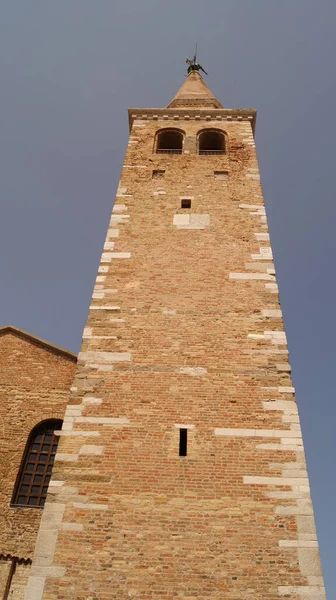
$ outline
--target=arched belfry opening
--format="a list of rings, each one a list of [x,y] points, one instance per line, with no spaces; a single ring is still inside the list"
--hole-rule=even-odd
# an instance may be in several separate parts
[[[223,132],[219,130],[213,129],[208,129],[201,131],[198,135],[198,152],[200,155],[215,154],[225,154],[226,149],[225,146],[225,136]]]
[[[217,129],[205,129],[198,134],[198,154],[225,154],[225,136],[223,132]]]
[[[184,135],[182,131],[178,129],[169,128],[161,130],[157,133],[156,148],[156,152],[164,154],[182,154],[183,143]]]

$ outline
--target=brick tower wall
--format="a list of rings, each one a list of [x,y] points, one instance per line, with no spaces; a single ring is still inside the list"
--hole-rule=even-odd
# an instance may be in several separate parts
[[[201,111],[181,111],[170,109],[142,118],[136,113],[92,299],[70,401],[67,410],[53,476],[39,534],[26,600],[58,600],[69,598],[80,600],[234,599],[249,600],[310,599],[321,600],[325,598],[297,407],[295,401],[250,117],[227,117],[228,111],[218,111],[217,116],[199,117]],[[208,126],[225,130],[227,149],[225,156],[200,156],[196,154],[197,133]],[[186,133],[183,155],[155,154],[155,133],[163,127],[178,127]],[[180,428],[187,429],[187,456],[179,456]],[[191,209],[181,209],[181,198],[191,198]]]

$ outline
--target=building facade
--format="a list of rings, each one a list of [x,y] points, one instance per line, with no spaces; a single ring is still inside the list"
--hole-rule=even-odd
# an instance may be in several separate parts
[[[0,420],[1,426],[0,449],[0,599],[23,600],[28,578],[45,498],[57,442],[51,433],[56,427],[60,429],[76,367],[76,355],[37,338],[15,327],[7,326],[0,329]]]
[[[159,600],[239,600],[323,600],[325,596],[298,413],[295,400],[254,140],[255,110],[224,109],[206,85],[197,70],[193,68],[176,96],[165,109],[130,109],[130,138],[100,264],[82,344],[39,531],[25,600]]]

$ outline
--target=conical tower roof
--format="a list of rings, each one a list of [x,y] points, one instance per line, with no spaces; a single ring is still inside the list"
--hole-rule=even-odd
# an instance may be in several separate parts
[[[185,107],[208,108],[223,108],[223,107],[210,90],[197,70],[192,70],[173,99],[168,105],[167,108],[181,108]]]

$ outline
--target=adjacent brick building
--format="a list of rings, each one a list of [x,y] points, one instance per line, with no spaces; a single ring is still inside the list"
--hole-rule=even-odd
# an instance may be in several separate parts
[[[25,595],[26,600],[199,600],[323,600],[325,596],[298,414],[294,394],[254,142],[255,110],[224,109],[203,81],[195,64],[183,85],[166,109],[129,109],[130,138],[104,246],[71,393],[64,420]],[[73,365],[63,359],[64,376],[59,379],[62,392],[55,414],[61,416]],[[8,553],[19,552],[12,539],[8,543]],[[25,434],[35,421],[31,418]]]
[[[36,426],[51,420],[62,420],[69,395],[69,391],[76,367],[76,359],[75,355],[16,328],[8,326],[0,329],[0,419],[1,425],[0,448],[0,598],[9,598],[13,600],[23,600],[42,512],[41,507],[18,504],[19,495],[15,493],[16,482],[19,486],[20,469],[29,437]],[[39,473],[36,478],[41,478]]]

